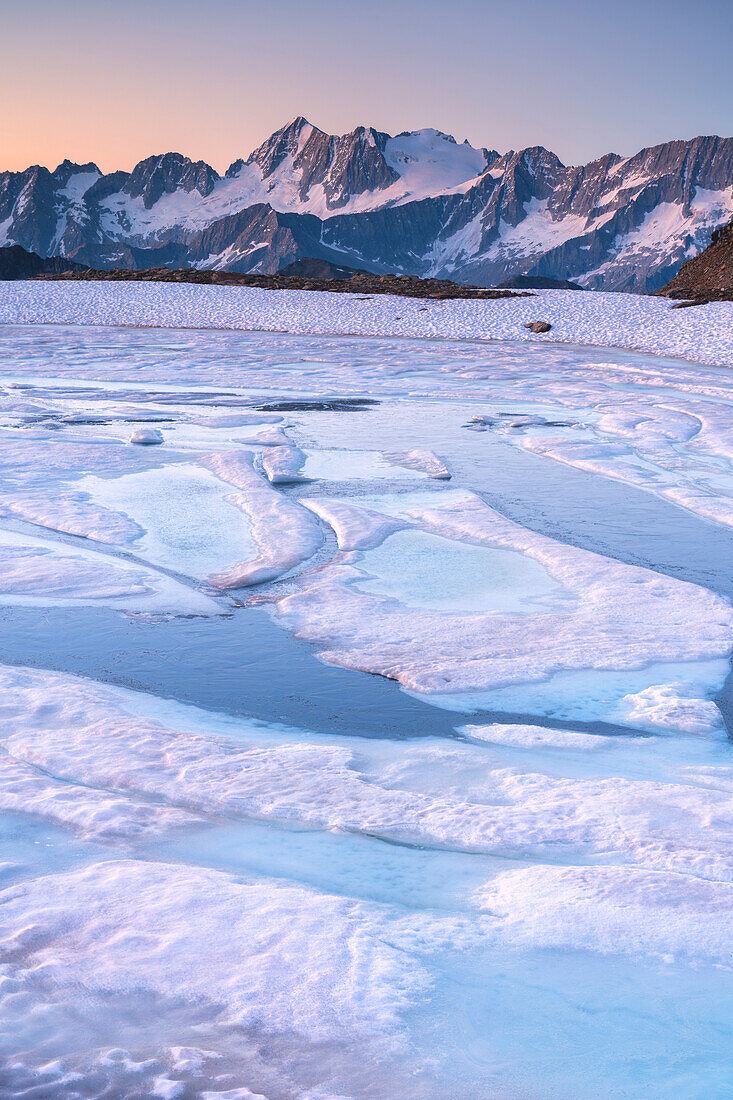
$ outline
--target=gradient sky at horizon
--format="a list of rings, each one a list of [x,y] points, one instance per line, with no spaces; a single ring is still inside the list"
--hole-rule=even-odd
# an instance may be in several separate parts
[[[81,162],[93,160],[105,171],[128,169],[146,155],[174,150],[205,160],[221,171],[298,113],[326,131],[342,133],[363,122],[391,133],[431,126],[501,151],[542,143],[567,163],[581,163],[610,150],[629,155],[644,146],[703,133],[733,134],[733,0],[520,0],[374,0],[360,4],[331,0],[279,0],[275,3],[231,0],[0,0],[3,52],[0,70],[0,170],[18,170],[37,162],[53,168],[65,157]]]

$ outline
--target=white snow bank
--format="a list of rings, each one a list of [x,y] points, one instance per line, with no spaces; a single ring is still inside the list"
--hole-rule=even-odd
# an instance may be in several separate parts
[[[342,551],[366,550],[378,546],[390,535],[407,526],[406,521],[384,516],[383,514],[332,498],[301,498],[300,503],[311,510],[332,527],[336,535],[338,547]]]
[[[424,990],[428,977],[415,956],[389,944],[390,921],[378,908],[267,880],[239,881],[213,870],[120,859],[6,889],[2,896],[4,952],[22,953],[21,977],[32,982],[35,977],[58,986],[74,985],[94,994],[134,990],[209,1006],[210,1014],[239,1028],[255,1028],[266,1033],[290,1032],[307,1041],[335,1042],[397,1030],[403,1010]]]
[[[733,951],[729,929],[733,916],[733,884],[706,881],[692,876],[672,876],[629,868],[603,867],[548,867],[536,866],[499,875],[476,898],[495,920],[511,948],[580,949],[606,954],[655,955],[687,955],[729,966],[733,963]]]
[[[0,759],[0,810],[5,813],[19,813],[30,815],[76,830],[88,838],[103,841],[139,838],[166,832],[172,828],[194,825],[200,820],[196,815],[173,807],[128,797],[122,793],[95,789],[72,781],[57,779],[29,764],[3,755]]]
[[[314,828],[337,829],[457,851],[491,854],[534,852],[550,857],[602,856],[654,870],[691,873],[733,881],[733,852],[727,835],[733,821],[733,786],[730,767],[717,767],[714,786],[708,773],[687,771],[667,782],[655,778],[631,779],[613,771],[627,766],[640,751],[637,741],[618,743],[610,775],[549,775],[541,755],[527,758],[526,770],[508,766],[492,744],[448,742],[436,739],[402,742],[332,737],[239,720],[224,737],[215,716],[184,707],[175,711],[175,725],[162,705],[146,695],[100,685],[80,677],[5,666],[0,667],[0,742],[9,754],[46,780],[49,773],[66,782],[69,793],[39,795],[36,784],[20,787],[13,773],[5,778],[12,785],[14,810],[34,812],[43,796],[47,815],[91,834],[124,835],[130,828],[131,805],[142,802],[146,828],[158,830],[182,823],[177,815],[168,820],[162,811],[297,823]],[[556,730],[558,748],[565,737],[574,749],[581,735]],[[716,759],[714,741],[704,759]]]
[[[719,365],[733,365],[733,303],[717,303],[686,309],[673,309],[670,300],[629,294],[567,291],[539,291],[533,297],[491,301],[429,301],[380,295],[363,302],[350,294],[193,285],[122,282],[46,282],[18,281],[0,283],[0,324],[126,325],[148,327],[234,329],[455,339],[548,340],[525,331],[524,324],[541,316],[553,325],[549,340],[637,349]]]
[[[239,489],[240,493],[232,495],[230,499],[249,516],[252,537],[259,550],[258,557],[212,577],[211,582],[219,587],[231,588],[255,584],[277,578],[313,555],[323,542],[322,532],[312,514],[273,489],[254,471],[251,455],[241,451],[233,451],[206,456],[200,461],[222,480]]]

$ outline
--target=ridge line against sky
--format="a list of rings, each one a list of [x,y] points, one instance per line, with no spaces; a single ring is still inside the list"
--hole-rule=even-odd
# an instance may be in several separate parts
[[[524,0],[520,5],[488,0],[421,0],[374,0],[366,6],[343,5],[333,0],[279,0],[278,6],[247,0],[131,0],[121,6],[113,0],[0,0],[5,48],[0,83],[4,111],[0,125],[0,170],[21,170],[36,162],[52,168],[66,158],[82,163],[94,160],[104,172],[128,168],[151,154],[174,150],[223,170],[234,160],[247,155],[288,119],[301,114],[326,132],[343,133],[362,123],[390,133],[432,127],[501,152],[539,144],[551,149],[566,164],[586,163],[609,151],[628,156],[647,146],[703,134],[733,135],[733,73],[728,50],[733,36],[732,0],[700,0],[693,9],[681,0]]]

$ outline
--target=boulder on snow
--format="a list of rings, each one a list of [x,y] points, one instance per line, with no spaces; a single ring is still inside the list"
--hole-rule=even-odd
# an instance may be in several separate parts
[[[527,323],[524,327],[534,333],[544,333],[550,331],[552,326],[549,322],[537,320],[537,321]]]
[[[146,429],[138,429],[133,432],[130,438],[130,443],[145,445],[154,445],[163,443],[163,436],[160,430],[152,428]]]

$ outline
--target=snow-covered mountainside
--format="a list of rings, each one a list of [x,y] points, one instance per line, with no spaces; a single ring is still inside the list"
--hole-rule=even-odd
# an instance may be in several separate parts
[[[646,148],[628,159],[611,153],[584,166],[565,167],[550,151],[538,146],[504,154],[477,148],[431,129],[391,136],[364,126],[342,136],[328,135],[299,116],[273,135],[246,160],[236,160],[222,176],[205,163],[172,152],[142,160],[132,171],[103,175],[94,164],[76,165],[66,161],[53,172],[35,165],[23,172],[0,174],[0,246],[16,243],[46,256],[59,254],[96,267],[192,266],[241,271],[273,272],[305,255],[370,270],[443,277],[489,286],[520,273],[572,279],[589,288],[644,291],[659,288],[675,274],[683,261],[707,246],[713,229],[733,218],[733,138],[703,137]]]

